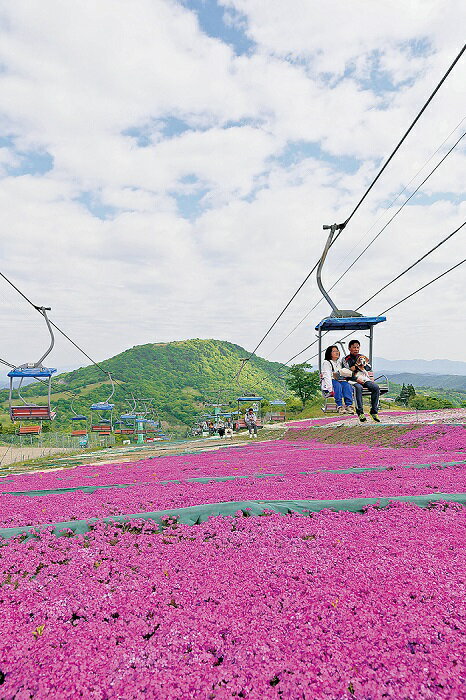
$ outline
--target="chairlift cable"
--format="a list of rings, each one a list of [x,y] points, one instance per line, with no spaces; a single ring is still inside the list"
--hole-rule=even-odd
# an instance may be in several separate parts
[[[1,358],[0,359],[0,363],[4,364],[4,365],[14,369],[15,367],[16,366],[12,364]]]
[[[397,210],[388,221],[372,239],[363,250],[332,285],[329,290],[330,292],[340,282],[347,273],[359,260],[364,254],[380,236],[393,221],[402,210],[440,166],[458,145],[466,135],[465,131],[443,157],[429,173]],[[268,355],[270,355],[282,345],[291,335],[309,316],[323,300],[325,297],[321,297],[299,322]],[[401,193],[397,195],[394,201],[400,196]],[[419,172],[425,167],[425,163],[420,170]],[[417,176],[417,173],[411,181]],[[461,121],[463,122],[465,118]]]
[[[337,240],[342,231],[347,225],[368,195],[380,177],[394,157],[420,118],[466,50],[466,43],[460,51],[421,109],[384,164],[348,217],[342,224],[331,245]],[[319,262],[318,260],[293,295],[261,339],[252,352],[248,355],[248,360],[252,357],[296,297],[318,266]],[[246,362],[243,361],[234,379],[238,379]]]
[[[456,229],[438,243],[415,262],[394,278],[383,286],[376,292],[370,297],[357,307],[356,311],[359,311],[360,308],[366,304],[392,284],[399,279],[442,245],[450,239],[457,233],[466,225],[466,221]]]
[[[335,241],[342,231],[353,217],[376,183],[404,142],[443,84],[466,50],[466,44],[464,44],[462,48],[441,79],[423,106],[386,161],[348,217],[342,225],[342,227],[335,238]]]
[[[424,289],[429,286],[434,282],[438,280],[454,270],[466,262],[466,258],[465,258],[435,278],[408,295],[396,303],[384,310],[381,315],[386,313],[405,301]]]
[[[70,342],[88,359],[96,366],[105,374],[108,375],[108,373],[98,362],[94,360],[57,325],[54,322],[50,321],[50,325],[52,326],[66,338]],[[43,315],[41,307],[35,304],[8,278],[0,271],[0,276],[22,296],[34,309]]]
[[[383,311],[378,315],[383,315],[394,308],[429,286],[454,270],[466,262],[466,258],[465,258],[427,283],[415,290],[411,293],[405,297]],[[338,341],[336,342],[340,342],[344,340],[349,337],[353,333],[349,333]],[[306,362],[317,357],[317,354],[307,359]]]
[[[466,225],[466,221],[456,229],[443,239],[420,258],[400,273],[388,283],[383,286],[370,297],[359,305],[356,311],[357,311],[385,289],[404,275],[450,239]],[[289,359],[285,364],[289,364],[294,359],[314,345],[318,341],[314,341]],[[380,313],[379,315],[383,315],[388,309]]]

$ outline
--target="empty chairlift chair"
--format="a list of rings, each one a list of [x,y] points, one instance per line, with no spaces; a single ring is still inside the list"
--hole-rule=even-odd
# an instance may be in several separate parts
[[[113,429],[112,420],[114,404],[110,402],[115,390],[113,380],[110,373],[108,373],[112,387],[112,391],[106,401],[97,402],[91,405],[90,409],[95,413],[91,415],[96,417],[91,419],[91,431],[103,436],[110,435]],[[106,418],[105,415],[109,415],[109,418]]]
[[[22,364],[7,373],[10,380],[9,395],[9,412],[12,422],[35,421],[37,425],[20,426],[20,434],[40,434],[42,421],[52,421],[56,415],[51,406],[51,381],[53,374],[58,370],[42,366],[43,361],[50,353],[54,345],[54,335],[46,312],[51,309],[44,307],[37,307],[44,318],[51,337],[50,346],[37,362]],[[24,379],[36,379],[47,385],[47,395],[46,402],[39,404],[29,402],[20,394]],[[19,379],[19,383],[15,387],[15,380]]]
[[[73,427],[71,435],[75,437],[82,437],[87,436],[88,432],[87,426],[88,418],[83,414],[78,413],[74,410],[73,405],[74,398],[71,403],[71,410],[73,414],[70,419],[73,421]]]
[[[286,401],[277,399],[270,402],[272,408],[271,412],[270,417],[271,422],[284,422],[286,419]]]
[[[120,425],[119,430],[120,434],[125,435],[134,435],[137,418],[138,416],[133,413],[128,413],[120,415]]]

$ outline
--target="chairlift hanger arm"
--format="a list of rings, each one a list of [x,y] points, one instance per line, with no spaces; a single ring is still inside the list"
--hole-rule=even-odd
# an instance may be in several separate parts
[[[321,273],[330,248],[343,228],[345,227],[346,223],[340,224],[324,225],[322,229],[330,231],[320,259],[318,265],[316,274],[318,287],[324,297],[332,308],[331,317],[345,317],[362,316],[357,311],[351,310],[339,310],[324,287],[322,282]]]

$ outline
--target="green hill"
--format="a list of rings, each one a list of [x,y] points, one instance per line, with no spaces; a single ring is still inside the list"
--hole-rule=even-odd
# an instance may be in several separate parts
[[[220,400],[224,402],[232,401],[245,391],[258,393],[268,400],[284,396],[284,365],[254,356],[242,372],[239,386],[234,378],[240,366],[240,360],[249,354],[243,347],[224,341],[193,339],[179,342],[149,344],[136,346],[100,363],[104,370],[110,372],[116,381],[116,389],[112,400],[115,404],[115,417],[131,408],[131,393],[138,397],[151,397],[161,419],[173,426],[190,425],[204,409],[204,402]],[[55,424],[58,429],[68,427],[71,423],[71,397],[65,391],[72,391],[79,396],[72,401],[74,410],[89,415],[89,405],[95,402],[106,400],[110,392],[110,384],[98,367],[92,365],[57,376],[53,381],[52,403],[57,413]],[[23,396],[31,401],[46,393],[46,386],[35,383],[23,388]],[[7,407],[7,393],[4,389],[0,394],[3,410]]]

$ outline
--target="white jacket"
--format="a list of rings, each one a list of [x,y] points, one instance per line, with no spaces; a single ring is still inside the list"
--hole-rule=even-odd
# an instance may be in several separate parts
[[[338,372],[342,368],[342,364],[341,360],[334,361],[332,360],[324,360],[322,364],[322,374],[321,387],[322,391],[326,391],[331,392],[333,391],[332,378],[333,380],[333,372]]]

